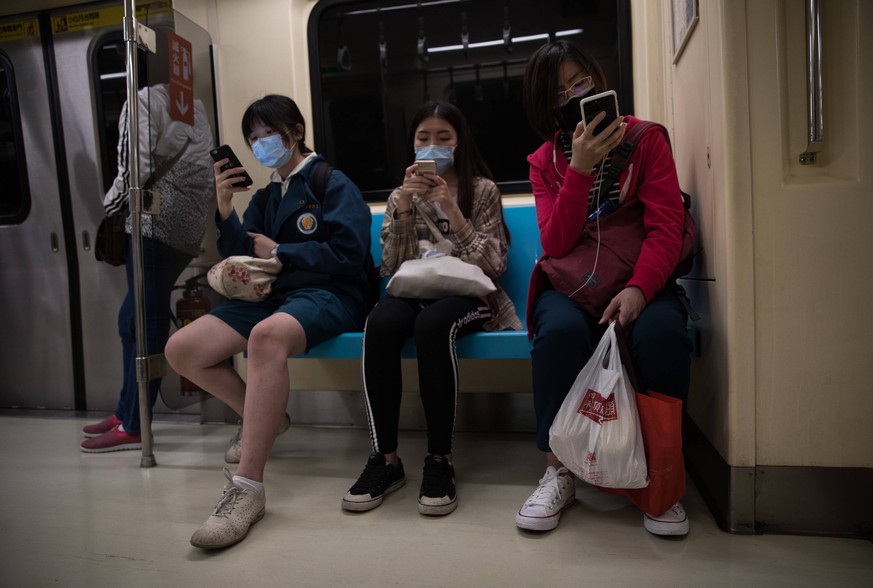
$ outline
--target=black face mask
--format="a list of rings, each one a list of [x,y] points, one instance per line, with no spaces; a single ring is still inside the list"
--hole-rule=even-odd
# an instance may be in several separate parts
[[[584,96],[580,95],[572,98],[562,107],[555,110],[555,118],[559,128],[564,130],[571,134],[575,132],[576,126],[582,121],[582,117],[580,103]]]

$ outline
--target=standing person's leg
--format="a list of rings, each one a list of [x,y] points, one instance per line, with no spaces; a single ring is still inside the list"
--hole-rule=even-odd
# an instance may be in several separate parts
[[[457,339],[482,330],[484,325],[492,317],[488,305],[480,299],[465,297],[449,297],[434,302],[422,310],[415,322],[415,338],[419,371],[419,387],[428,429],[428,455],[425,459],[422,483],[419,496],[419,512],[428,515],[444,515],[453,512],[457,506],[457,499],[452,462],[452,442],[457,403],[459,372],[456,344]]]
[[[137,381],[136,359],[138,355],[136,343],[132,254],[126,264],[128,291],[119,313],[118,326],[122,344],[123,368],[123,386],[113,421],[120,421],[122,426],[115,426],[102,434],[82,443],[82,450],[88,452],[102,452],[141,448],[139,400],[139,385]],[[170,326],[170,297],[175,281],[191,260],[191,256],[145,236],[142,241],[143,249],[143,298],[146,332],[146,356],[162,353],[167,340]],[[149,381],[149,396],[150,406],[154,406],[161,383],[160,377]]]
[[[128,289],[117,316],[117,330],[121,344],[121,355],[122,371],[121,388],[119,392],[119,400],[115,410],[112,414],[100,422],[87,425],[82,430],[85,437],[89,439],[98,437],[117,429],[122,423],[122,417],[127,411],[126,389],[131,378],[135,381],[135,364],[136,356],[135,339],[133,335],[133,299],[132,288]],[[123,449],[138,449],[142,447],[140,441],[129,441],[130,446]]]
[[[133,397],[137,388],[135,363],[136,358],[135,322],[132,277],[132,256],[128,256],[126,263],[127,292],[118,313],[117,320],[117,330],[121,344],[122,380],[118,403],[115,412],[101,422],[85,426],[82,433],[90,439],[80,445],[82,450],[88,452],[94,452],[97,447],[103,446],[109,437],[104,438],[99,444],[95,444],[91,439],[97,438],[109,433],[115,435],[122,424],[124,416],[130,413],[130,404]],[[141,439],[128,438],[122,443],[111,443],[116,446],[116,450],[127,449],[141,449]],[[127,245],[130,251],[130,235],[126,235]]]
[[[178,278],[191,261],[192,256],[177,250],[154,239],[144,237],[143,242],[143,300],[145,317],[147,356],[163,353],[168,339],[171,320],[170,300],[172,291]],[[140,429],[139,398],[137,386],[135,397],[129,404],[129,413],[122,417],[124,430],[137,434]],[[149,396],[150,406],[154,406],[161,384],[161,378],[155,378],[149,381]]]
[[[534,318],[536,326],[531,353],[532,363],[532,384],[537,425],[536,441],[538,448],[546,454],[547,469],[537,488],[516,514],[516,525],[523,529],[543,531],[555,528],[559,523],[561,511],[575,501],[574,478],[552,453],[549,444],[549,429],[574,381],[594,351],[595,341],[604,330],[569,297],[554,290],[546,290],[535,303]]]
[[[687,313],[673,289],[667,288],[653,298],[634,323],[630,332],[630,349],[643,387],[682,400],[683,408],[683,422],[690,379],[691,345],[687,335]],[[671,536],[688,534],[690,521],[680,501],[663,513],[652,515],[644,513],[644,527],[653,534]],[[683,446],[684,442],[684,429],[683,425]]]
[[[349,511],[362,512],[378,507],[383,501],[384,496],[402,487],[405,482],[405,474],[401,460],[397,454],[399,417],[402,394],[401,353],[402,347],[413,332],[413,324],[421,305],[419,301],[387,297],[379,302],[369,314],[364,329],[363,353],[361,365],[365,408],[371,437],[372,452],[362,473],[343,498],[342,508]]]

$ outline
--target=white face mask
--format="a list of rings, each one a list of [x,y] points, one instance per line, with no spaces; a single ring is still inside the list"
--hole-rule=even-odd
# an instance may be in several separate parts
[[[279,168],[286,164],[293,157],[294,144],[289,148],[285,147],[283,141],[283,135],[276,134],[257,139],[252,145],[252,151],[258,161],[266,167],[273,168]]]

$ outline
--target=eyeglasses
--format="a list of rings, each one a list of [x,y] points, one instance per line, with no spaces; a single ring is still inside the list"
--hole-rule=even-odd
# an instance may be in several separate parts
[[[559,92],[556,101],[557,107],[562,107],[568,103],[572,98],[584,95],[591,91],[594,87],[593,81],[591,76],[586,76],[579,79],[568,88]]]

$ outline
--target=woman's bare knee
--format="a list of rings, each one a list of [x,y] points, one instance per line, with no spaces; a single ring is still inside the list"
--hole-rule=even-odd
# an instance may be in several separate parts
[[[185,339],[180,330],[171,335],[166,344],[164,352],[166,360],[173,368],[178,373],[182,373],[181,371],[184,367],[187,354],[187,347]]]
[[[245,349],[246,343],[245,339],[221,320],[211,316],[207,315],[188,325],[173,334],[170,338],[165,348],[165,356],[169,364],[180,374],[184,375],[194,370],[210,367]]]
[[[295,355],[304,351],[306,347],[306,337],[302,327],[298,321],[287,314],[278,313],[257,324],[251,332],[248,342],[248,350],[250,357],[256,357],[264,359],[271,358],[286,358],[290,355]]]

